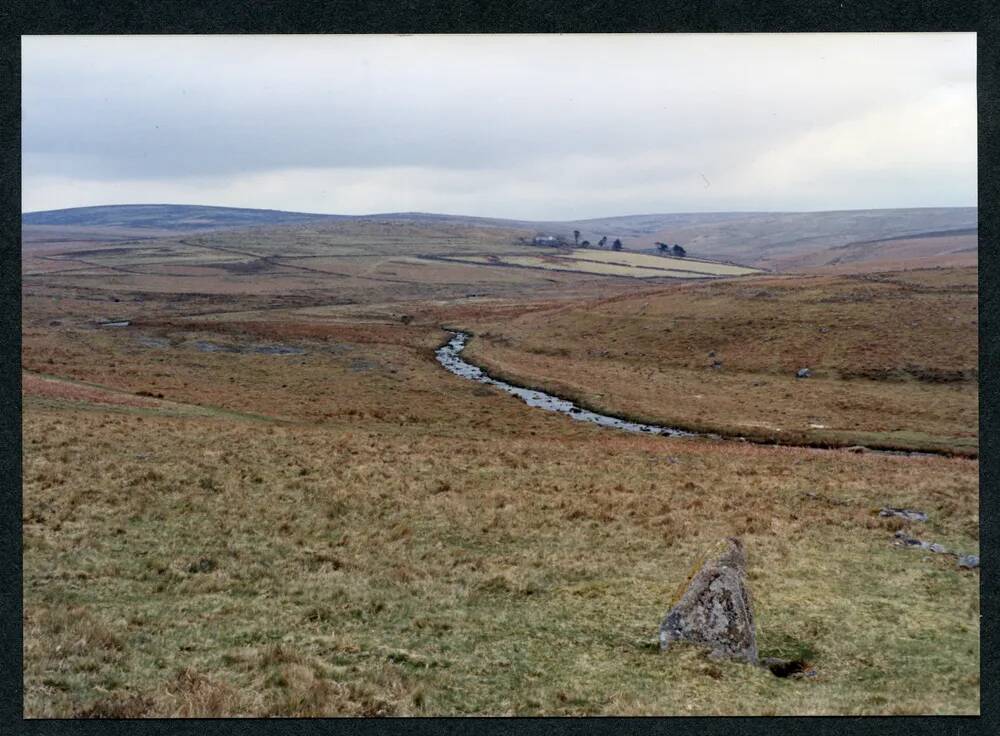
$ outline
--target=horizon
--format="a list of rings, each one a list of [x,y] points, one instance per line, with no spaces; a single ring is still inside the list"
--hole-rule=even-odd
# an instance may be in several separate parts
[[[22,40],[22,210],[32,212],[95,206],[137,196],[151,202],[221,202],[217,206],[359,216],[375,212],[489,212],[494,219],[565,221],[596,218],[594,212],[806,212],[977,206],[976,60],[975,33],[639,34],[467,36],[24,36]]]
[[[270,207],[246,207],[223,205],[210,205],[179,202],[133,202],[89,205],[41,210],[22,211],[21,216],[76,210],[123,207],[197,207],[201,208],[255,211],[302,215],[315,215],[325,217],[363,218],[389,215],[421,215],[447,217],[518,221],[543,223],[580,222],[618,218],[674,215],[753,214],[825,214],[845,212],[868,212],[902,210],[978,209],[978,205],[932,205],[911,207],[867,208],[855,208],[820,210],[696,210],[616,213],[563,220],[555,218],[502,217],[491,215],[463,213],[419,211],[392,211],[386,210],[356,214],[285,209]]]

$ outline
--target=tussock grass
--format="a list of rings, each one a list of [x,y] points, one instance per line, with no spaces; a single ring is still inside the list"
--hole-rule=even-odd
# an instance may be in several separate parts
[[[893,368],[879,359],[894,352],[933,373],[974,366],[975,342],[958,318],[971,319],[968,274],[948,272],[794,284],[760,278],[669,289],[611,285],[609,279],[517,269],[518,279],[497,279],[488,298],[470,274],[448,284],[444,270],[429,284],[373,280],[393,259],[497,245],[491,234],[441,232],[429,243],[374,223],[356,232],[304,228],[287,237],[287,258],[381,257],[369,273],[356,263],[349,276],[228,272],[213,277],[78,273],[25,281],[24,368],[56,378],[25,382],[23,511],[25,714],[31,717],[636,714],[830,714],[977,713],[979,709],[979,573],[957,570],[953,559],[891,545],[897,529],[966,553],[978,552],[978,462],[965,458],[912,458],[627,435],[573,422],[448,374],[433,361],[441,324],[471,325],[479,335],[470,347],[511,372],[577,389],[589,399],[662,417],[677,409],[693,421],[728,419],[784,426],[837,408],[853,431],[970,440],[976,428],[973,384],[851,379],[824,393],[823,372]],[[739,534],[746,544],[762,655],[810,659],[816,678],[780,679],[757,667],[710,661],[693,646],[658,653],[656,628],[694,561],[720,537]],[[808,393],[775,389],[821,325],[838,341],[819,363]],[[235,347],[267,340],[306,348],[304,356],[198,352],[199,339]],[[192,245],[235,247],[259,258],[275,254],[275,238],[219,235]],[[931,517],[925,525],[876,516],[882,505],[921,509]],[[726,362],[719,377],[687,363],[711,348]],[[95,317],[137,317],[143,319],[121,331],[92,329]],[[139,345],[141,335],[167,340],[160,348]]]
[[[496,433],[416,434],[387,427],[259,427],[201,418],[145,418],[37,409],[27,415],[25,484],[25,684],[28,715],[100,714],[141,711],[141,715],[368,715],[452,713],[721,713],[796,713],[975,712],[978,707],[978,578],[947,559],[890,545],[898,520],[878,518],[871,510],[886,503],[926,509],[932,520],[914,531],[967,551],[977,550],[976,462],[962,459],[881,457],[642,438],[575,426],[519,439]],[[741,534],[748,547],[762,654],[784,656],[807,650],[820,675],[812,681],[783,680],[742,665],[709,662],[696,650],[659,655],[655,629],[693,560],[722,535]],[[501,402],[507,419],[526,410],[512,402]],[[831,504],[802,496],[806,490],[838,501]],[[207,572],[192,563],[214,560]]]

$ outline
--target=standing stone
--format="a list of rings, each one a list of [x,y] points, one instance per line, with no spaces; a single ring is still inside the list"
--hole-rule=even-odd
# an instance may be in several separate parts
[[[757,664],[758,658],[752,601],[746,579],[746,559],[741,540],[734,538],[728,538],[700,559],[701,567],[689,578],[689,582],[660,625],[659,634],[661,651],[666,651],[672,642],[682,640],[710,647],[712,657],[735,659]]]

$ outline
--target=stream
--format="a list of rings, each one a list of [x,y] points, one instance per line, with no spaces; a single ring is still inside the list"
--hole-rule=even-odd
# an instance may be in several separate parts
[[[714,433],[699,433],[658,425],[638,423],[581,408],[571,401],[553,396],[540,390],[521,387],[489,376],[484,370],[462,359],[460,355],[472,335],[460,331],[446,330],[453,335],[452,339],[436,351],[437,360],[448,371],[463,378],[498,388],[521,399],[529,406],[566,415],[575,420],[592,423],[602,426],[637,433],[675,437],[701,437],[719,440],[732,439],[760,444],[801,447],[817,451],[834,450],[850,451],[850,448],[797,445],[784,445],[774,442],[758,442],[748,438],[726,438]],[[903,456],[930,456],[936,454],[926,452],[865,448],[865,452]]]
[[[577,421],[590,422],[602,426],[637,433],[655,434],[667,436],[682,437],[700,436],[694,433],[663,426],[637,423],[587,410],[579,407],[571,401],[556,397],[539,390],[520,387],[491,377],[480,368],[465,361],[460,356],[470,337],[469,333],[459,332],[452,332],[453,336],[449,342],[436,351],[437,360],[446,369],[457,376],[495,387],[519,398],[531,407],[564,414]]]

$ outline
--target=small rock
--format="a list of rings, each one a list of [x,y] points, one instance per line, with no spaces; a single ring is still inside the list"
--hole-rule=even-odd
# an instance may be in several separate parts
[[[915,547],[927,550],[940,555],[949,552],[945,547],[937,543],[930,543],[926,541],[911,537],[901,530],[896,532],[894,536],[899,544],[910,547]]]
[[[742,542],[735,538],[728,538],[712,550],[720,554],[707,553],[705,561],[693,576],[662,622],[659,629],[660,649],[665,652],[673,641],[683,640],[710,647],[712,657],[737,659],[756,664],[758,660],[752,602],[746,578],[746,560]]]
[[[811,370],[808,368],[800,368],[796,373],[796,378],[807,378],[811,377]]]
[[[926,513],[914,510],[889,507],[884,507],[879,512],[879,517],[900,517],[912,521],[925,522],[928,518]]]
[[[958,567],[965,569],[975,569],[979,567],[979,556],[975,555],[964,555],[959,558],[958,563]]]
[[[857,454],[868,452],[868,448],[858,445],[853,445],[855,446],[850,446],[845,449],[848,451]]]
[[[711,368],[718,370],[721,369],[723,365],[722,362],[718,361],[713,361]]]
[[[716,354],[715,351],[711,351],[708,353],[708,357],[713,358],[714,358]]]

